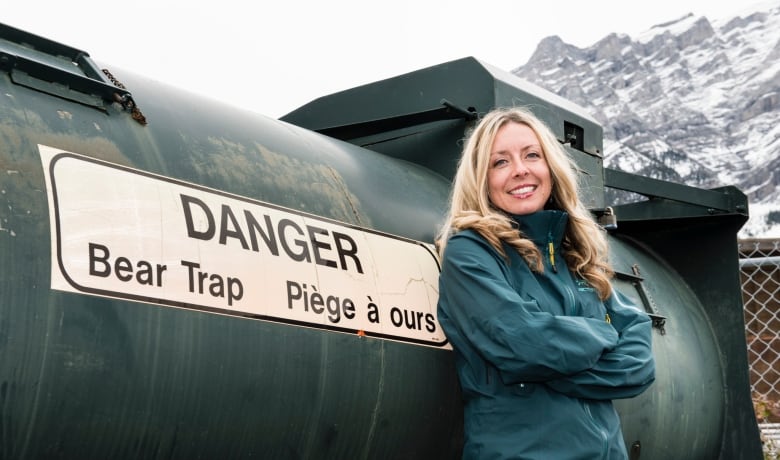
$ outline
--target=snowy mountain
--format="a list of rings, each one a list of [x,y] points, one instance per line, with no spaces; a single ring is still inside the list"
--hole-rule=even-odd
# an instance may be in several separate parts
[[[605,128],[605,164],[613,168],[704,188],[734,185],[748,195],[750,219],[740,232],[740,237],[780,237],[780,1],[774,0],[732,18],[715,21],[689,15],[654,27],[636,37],[612,33],[584,50],[565,43],[556,35],[543,39],[528,62],[511,72],[585,107]]]

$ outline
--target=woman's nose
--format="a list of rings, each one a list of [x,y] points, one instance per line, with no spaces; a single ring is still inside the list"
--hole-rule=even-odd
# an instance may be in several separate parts
[[[529,170],[525,164],[522,160],[518,160],[516,161],[515,161],[513,166],[514,168],[514,172],[515,176],[524,176],[528,174]]]

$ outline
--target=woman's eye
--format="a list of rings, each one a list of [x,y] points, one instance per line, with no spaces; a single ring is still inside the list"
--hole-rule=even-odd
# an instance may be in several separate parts
[[[498,159],[494,161],[493,164],[494,167],[498,167],[503,165],[507,163],[507,160],[505,159]]]

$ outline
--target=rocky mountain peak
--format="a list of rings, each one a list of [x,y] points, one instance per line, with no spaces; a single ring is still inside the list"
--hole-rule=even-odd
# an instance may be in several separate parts
[[[735,185],[748,195],[751,217],[740,236],[780,237],[780,2],[775,1],[736,17],[715,21],[691,14],[654,26],[636,37],[612,32],[586,49],[565,43],[557,35],[543,39],[527,63],[515,69],[513,73],[584,107],[605,127],[605,162],[609,167],[705,188]]]

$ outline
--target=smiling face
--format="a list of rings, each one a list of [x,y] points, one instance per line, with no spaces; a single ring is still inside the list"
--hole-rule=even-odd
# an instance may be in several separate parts
[[[531,128],[524,124],[513,122],[507,122],[497,132],[491,150],[487,173],[489,197],[492,204],[498,208],[510,214],[521,215],[530,214],[543,209],[552,192],[552,181],[549,167],[537,136]]]

